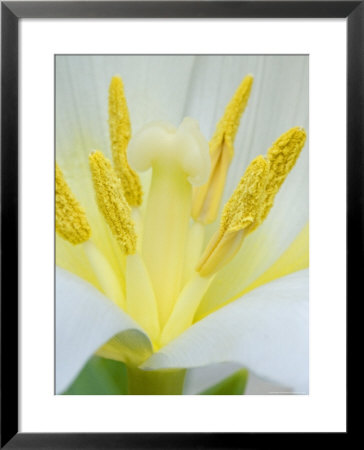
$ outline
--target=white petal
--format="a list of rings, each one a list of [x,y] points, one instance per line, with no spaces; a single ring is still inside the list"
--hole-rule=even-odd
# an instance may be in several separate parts
[[[246,168],[250,161],[260,154],[264,154],[272,144],[282,133],[295,126],[301,126],[308,130],[308,56],[294,56],[282,55],[280,56],[269,56],[257,57],[258,72],[251,71],[255,77],[252,93],[247,110],[239,128],[235,143],[235,157],[229,173],[229,178],[224,199],[228,199],[242,175],[242,171]],[[309,144],[306,142],[306,151]]]
[[[140,327],[126,314],[113,303],[88,283],[74,275],[57,267],[56,272],[56,393],[64,391],[73,380],[89,358],[97,349],[118,333],[117,337],[121,344],[128,347],[129,351],[151,353],[151,343]]]
[[[57,88],[57,138],[62,140],[69,139],[70,133],[76,133],[80,140],[84,140],[88,133],[88,139],[92,138],[96,147],[104,151],[108,151],[109,144],[108,137],[108,89],[111,77],[118,74],[122,77],[131,118],[132,127],[135,132],[148,122],[154,120],[165,120],[179,125],[182,118],[185,105],[186,94],[189,84],[194,61],[193,56],[91,56],[58,56],[56,62]]]
[[[304,391],[300,388],[293,390],[285,386],[270,382],[255,375],[254,373],[250,372],[249,374],[245,392],[245,395],[266,395],[289,394],[308,394],[308,390]]]
[[[308,379],[308,269],[281,278],[258,288],[236,301],[222,308],[194,325],[179,337],[151,357],[142,365],[146,368],[165,368],[196,367],[223,362],[235,362],[263,377],[297,389],[307,389]]]
[[[273,56],[240,55],[236,56],[195,56],[192,76],[187,94],[184,115],[193,117],[200,123],[201,129],[209,140],[212,136],[215,128],[234,92],[244,77],[250,73],[254,76],[254,83],[248,105],[242,117],[235,141],[235,156],[230,170],[225,199],[227,200],[241,177],[243,169],[258,155],[264,153],[277,138],[285,131],[294,126],[303,126],[307,131],[308,125],[308,56],[275,55]]]
[[[185,380],[184,387],[184,395],[193,395],[198,394],[228,377],[238,370],[242,368],[241,365],[234,363],[220,363],[188,370]],[[288,394],[295,393],[292,389],[275,383],[270,382],[257,376],[252,372],[250,371],[248,375],[248,379],[244,395],[267,395]],[[297,393],[304,394],[309,393],[300,389]]]

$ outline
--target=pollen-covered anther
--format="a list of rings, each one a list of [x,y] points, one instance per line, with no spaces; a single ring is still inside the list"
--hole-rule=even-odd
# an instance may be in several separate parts
[[[263,203],[268,177],[270,162],[262,156],[258,156],[248,167],[238,186],[224,208],[219,229],[212,238],[201,258],[196,269],[202,276],[209,276],[222,268],[226,263],[230,261],[239,249],[246,235],[258,226],[261,222]]]
[[[142,202],[142,196],[143,194],[140,180],[137,174],[129,165],[126,152],[129,141],[131,137],[131,127],[128,109],[122,81],[120,77],[114,76],[111,81],[109,89],[109,128],[113,160],[115,171],[121,182],[123,189],[124,195],[128,203],[132,206],[140,206]]]
[[[99,208],[110,228],[113,234],[117,239],[126,254],[131,254],[135,253],[137,239],[134,224],[131,218],[131,209],[126,200],[123,194],[121,183],[114,170],[109,160],[99,151],[94,151],[89,157],[90,166],[94,188],[96,195],[96,200]]]
[[[247,75],[243,80],[234,94],[234,95],[226,108],[223,116],[218,124],[214,135],[210,144],[211,151],[215,151],[225,142],[227,146],[225,150],[232,156],[234,151],[233,144],[240,122],[241,117],[247,105],[250,95],[253,83],[253,75]]]
[[[266,158],[260,155],[252,161],[231,197],[224,207],[222,216],[220,229],[226,232],[232,232],[244,229],[250,232],[260,224],[262,219],[262,213],[264,206],[263,202],[265,197],[266,188],[270,171],[270,163]]]
[[[91,229],[86,217],[85,212],[79,203],[66,182],[62,172],[57,163],[56,166],[56,176],[55,180],[56,194],[56,232],[67,241],[75,245],[80,244],[89,240],[91,233]]]
[[[253,76],[247,75],[241,83],[226,108],[223,116],[217,125],[215,133],[210,142],[210,154],[212,167],[208,181],[205,185],[195,188],[192,209],[192,216],[194,220],[204,224],[212,223],[217,216],[225,184],[227,173],[234,154],[234,141],[240,122],[241,117],[247,105],[253,83]]]
[[[273,205],[275,197],[290,171],[294,166],[306,141],[306,133],[304,129],[300,127],[294,127],[283,134],[277,139],[267,153],[267,157],[270,163],[270,169],[265,193],[264,206],[262,213],[262,221],[266,218]]]

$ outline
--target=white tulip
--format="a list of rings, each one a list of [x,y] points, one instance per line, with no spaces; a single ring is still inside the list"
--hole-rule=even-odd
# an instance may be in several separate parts
[[[308,392],[308,145],[305,140],[308,118],[308,68],[305,56],[58,56],[56,67],[56,143],[57,147],[56,212],[57,243],[56,312],[56,391],[61,394],[70,384],[93,354],[125,362],[136,393],[141,384],[151,384],[150,393],[163,393],[163,385],[174,384],[175,393],[182,390],[185,369],[232,362],[260,376],[302,392]]]

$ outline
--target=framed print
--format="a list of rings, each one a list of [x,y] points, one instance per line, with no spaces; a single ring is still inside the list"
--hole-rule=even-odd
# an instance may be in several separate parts
[[[326,432],[347,436],[346,304],[362,268],[362,228],[362,112],[363,2],[152,2],[2,2],[2,174],[1,445],[7,448],[53,447],[58,448],[201,447],[224,448],[259,445],[266,439],[290,433],[285,439]]]

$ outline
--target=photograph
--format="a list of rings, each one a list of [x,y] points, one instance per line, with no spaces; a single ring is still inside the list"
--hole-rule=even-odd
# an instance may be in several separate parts
[[[294,449],[297,441],[348,438],[349,332],[348,304],[362,278],[363,204],[363,109],[364,1],[251,1],[180,1],[1,1],[1,329],[0,448],[81,448],[93,450],[100,448],[270,448],[273,441]]]
[[[309,54],[158,55],[56,54],[54,58],[55,94],[55,395],[309,395]]]

